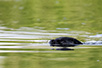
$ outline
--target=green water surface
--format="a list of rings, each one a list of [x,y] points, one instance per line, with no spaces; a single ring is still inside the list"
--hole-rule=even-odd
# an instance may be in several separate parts
[[[81,45],[74,48],[73,49],[75,50],[69,51],[61,51],[51,50],[52,47],[49,46],[48,42],[50,39],[62,36],[70,36],[78,39],[83,42],[88,41],[96,40],[100,40],[101,41],[102,36],[94,37],[90,37],[98,34],[102,34],[102,8],[102,0],[0,0],[0,68],[102,68],[102,46],[87,46]]]

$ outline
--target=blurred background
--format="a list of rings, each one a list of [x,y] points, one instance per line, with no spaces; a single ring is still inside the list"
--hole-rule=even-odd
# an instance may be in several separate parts
[[[0,0],[0,25],[10,28],[17,29],[23,27],[33,27],[37,26],[40,27],[44,27],[44,29],[49,30],[55,30],[57,28],[70,28],[68,29],[75,31],[73,30],[82,31],[88,31],[96,33],[101,33],[101,21],[102,23],[101,17],[101,13],[102,9],[101,6],[101,1],[99,0],[93,0],[95,1],[89,0],[70,0],[52,0]]]
[[[102,11],[102,0],[0,0],[0,68],[59,68],[76,68],[74,67],[80,68],[83,66],[83,68],[97,68],[95,67],[101,68],[101,60],[100,56],[102,57],[102,56],[98,54],[95,52],[101,53],[101,48],[94,51],[94,49],[90,49],[89,51],[89,48],[84,51],[82,49],[74,48],[77,50],[73,52],[68,52],[52,51],[48,43],[49,40],[58,37],[65,37],[63,36],[69,37],[73,37],[83,42],[90,41],[102,41],[101,37],[102,37]],[[80,54],[84,53],[84,55],[83,56]],[[97,56],[97,57],[94,56],[98,55]],[[98,65],[93,65],[96,64]],[[60,52],[60,56],[59,54]]]

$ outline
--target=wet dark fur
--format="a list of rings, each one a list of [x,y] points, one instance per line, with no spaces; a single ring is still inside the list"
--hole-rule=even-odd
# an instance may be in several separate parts
[[[49,46],[53,46],[64,47],[72,47],[83,43],[74,38],[68,37],[60,37],[55,39],[50,40],[49,44],[51,45]]]

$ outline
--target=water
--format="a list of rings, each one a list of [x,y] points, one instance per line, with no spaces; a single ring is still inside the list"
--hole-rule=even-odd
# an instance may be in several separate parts
[[[95,1],[89,0],[87,1],[85,0],[39,0],[0,0],[0,68],[73,68],[77,67],[78,68],[102,68],[102,54],[101,56],[102,50],[102,46],[98,45],[99,42],[101,45],[102,39],[101,40],[102,35],[102,30],[101,32],[102,27],[101,10],[102,12],[101,7],[102,5],[100,0],[93,0]],[[75,50],[72,51],[59,51],[54,49],[58,48],[60,47],[50,47],[48,42],[52,39],[57,38],[58,37],[73,37],[81,41],[82,42],[84,42],[88,45],[80,45],[76,47],[70,47]],[[93,43],[97,43],[96,45]]]
[[[1,28],[0,35],[0,42],[1,40],[0,44],[1,42],[0,46],[1,44],[0,48],[4,48],[2,47],[7,48],[20,48],[34,46],[34,47],[37,46],[47,46],[48,48],[49,44],[49,42],[48,44],[49,40],[50,40],[57,37],[66,36],[76,36],[76,37],[80,35],[81,36],[85,36],[81,34],[88,33],[86,32],[85,32],[81,31],[83,32],[79,31],[71,31],[67,32],[69,31],[63,31],[65,32],[61,31],[61,32],[56,30],[53,30],[53,31],[56,31],[53,33],[52,31],[52,30],[43,30],[34,28],[35,27],[31,28],[27,27],[23,27],[18,29],[11,29],[6,27],[2,27],[1,25],[2,30]],[[12,31],[5,31],[5,29],[9,29]],[[9,45],[11,46],[6,46]]]
[[[88,60],[83,60],[86,59],[85,55],[81,60],[79,58],[76,57],[80,56],[78,57],[82,57],[80,52],[82,52],[89,55],[91,51],[95,50],[100,52],[100,50],[96,50],[101,48],[99,47],[83,46],[74,47],[73,49],[76,49],[73,51],[60,51],[52,50],[53,47],[50,47],[48,41],[49,43],[49,40],[57,37],[64,36],[71,36],[76,37],[76,38],[80,36],[80,37],[84,37],[86,38],[91,36],[90,33],[83,31],[66,31],[65,29],[63,32],[61,28],[61,31],[56,29],[57,30],[45,30],[39,29],[40,27],[39,28],[31,27],[33,28],[29,27],[24,27],[17,29],[9,28],[2,26],[1,27],[2,29],[0,31],[0,54],[1,58],[0,63],[1,61],[0,66],[2,68],[12,68],[16,67],[18,68],[20,67],[25,68],[25,65],[28,68],[29,68],[30,65],[30,68],[36,68],[34,67],[41,68],[43,67],[48,68],[45,66],[52,64],[53,62],[53,66],[51,67],[55,67],[59,65],[59,63],[62,63],[61,68],[66,62],[68,63],[73,61],[74,64],[75,62],[75,66],[79,66],[82,64],[76,64],[76,60],[72,60],[76,58],[75,57],[79,60],[79,63],[83,61],[83,64],[87,65],[86,63],[90,61]],[[91,52],[92,54],[88,57],[87,58],[89,58],[93,57],[92,55],[96,53]],[[97,57],[91,61],[93,61],[97,63],[97,61],[96,59],[98,59]],[[100,66],[101,61],[98,61],[99,62],[98,66],[99,64]],[[71,65],[67,65],[64,67],[68,67]],[[88,49],[88,53],[86,53],[87,51]],[[55,64],[54,66],[54,62],[56,62]],[[55,49],[58,47],[54,48],[56,47],[53,48]],[[74,54],[74,56],[71,55]],[[101,60],[101,58],[100,59],[98,60]],[[50,62],[52,63],[47,63]],[[98,56],[100,57],[102,56]],[[70,57],[70,61],[69,59]],[[71,67],[73,68],[73,66]],[[90,39],[91,41],[91,38]],[[83,50],[84,48],[84,51]],[[77,52],[79,53],[76,53]],[[71,58],[72,57],[74,58]]]

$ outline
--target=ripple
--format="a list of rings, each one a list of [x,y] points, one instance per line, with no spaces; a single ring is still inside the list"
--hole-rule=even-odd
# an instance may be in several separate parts
[[[47,42],[50,40],[18,40],[6,39],[0,39],[0,41],[1,41],[5,42],[3,41],[10,42],[44,42],[42,43]]]
[[[69,30],[69,28],[57,28],[55,29],[64,30]]]
[[[88,36],[91,37],[95,37],[93,38],[97,37],[96,38],[102,37],[102,34],[96,34],[98,35]]]
[[[0,48],[24,48],[24,46],[0,46]]]
[[[0,50],[0,53],[20,53],[18,52],[22,53],[26,52],[27,53],[62,53],[62,51],[22,51],[18,50],[20,51],[16,50]]]
[[[42,31],[43,27],[39,28],[41,27],[28,28],[30,27],[24,27],[17,29],[10,28],[4,27],[1,26],[0,28],[2,28],[0,31],[0,43],[1,41],[0,46],[0,48],[7,48],[5,49],[10,48],[20,48],[20,49],[24,48],[27,49],[25,48],[34,49],[51,49],[51,46],[50,48],[48,41],[49,43],[49,39],[52,39],[56,37],[65,36],[76,36],[85,37],[89,37],[89,36],[91,33],[83,31],[64,31],[64,32],[59,30],[57,33],[57,29],[55,32],[52,32],[52,29],[50,33],[50,30],[43,30]],[[5,29],[13,29],[9,31],[4,30]],[[60,29],[65,29],[65,30],[69,28],[57,28]],[[90,44],[83,44],[86,45],[90,45]],[[91,44],[91,46],[92,45],[94,44]],[[100,45],[102,45],[101,43]],[[8,45],[10,46],[7,46]]]
[[[50,58],[46,60],[51,60],[62,61],[68,60],[68,58]]]
[[[7,42],[3,43],[5,42],[0,42],[0,45],[20,45],[24,43],[9,43]]]

